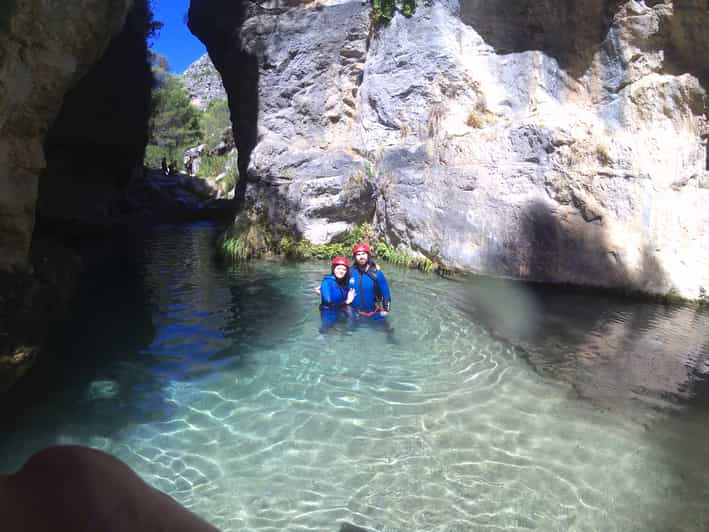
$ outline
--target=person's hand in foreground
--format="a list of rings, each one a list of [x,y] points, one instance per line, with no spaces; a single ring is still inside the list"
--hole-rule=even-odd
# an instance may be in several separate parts
[[[218,530],[181,506],[170,497],[146,484],[126,465],[112,456],[97,450],[76,446],[50,447],[33,455],[19,471],[11,475],[0,475],[0,513],[3,529],[12,532],[218,532]]]

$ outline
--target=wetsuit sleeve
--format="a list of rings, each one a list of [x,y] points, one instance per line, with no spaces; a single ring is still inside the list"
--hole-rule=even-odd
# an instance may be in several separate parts
[[[391,307],[391,295],[389,287],[385,277],[383,273],[378,270],[377,272],[377,276],[379,288],[383,299],[384,310],[390,311]]]
[[[320,286],[320,291],[321,295],[322,303],[327,304],[335,304],[335,294],[333,290],[332,283],[327,280],[329,279],[324,279]]]

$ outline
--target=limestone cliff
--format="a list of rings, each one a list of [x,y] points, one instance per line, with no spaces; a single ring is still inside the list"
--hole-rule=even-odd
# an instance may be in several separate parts
[[[2,192],[0,198],[0,269],[27,268],[39,175],[45,167],[43,146],[46,133],[59,112],[65,95],[104,53],[112,38],[122,28],[132,0],[105,2],[67,2],[60,11],[54,4],[39,1],[21,2],[12,0],[4,3],[0,16],[0,95],[0,184]]]
[[[79,262],[76,256],[53,240],[42,239],[35,226],[38,210],[43,216],[44,233],[57,233],[57,223],[90,218],[116,198],[116,192],[142,158],[146,138],[151,77],[149,71],[145,36],[151,22],[146,0],[130,0],[50,2],[8,0],[0,8],[0,392],[32,365],[51,322],[71,298]]]
[[[709,80],[709,4],[703,0],[628,1],[618,0],[517,0],[501,3],[474,0],[419,2],[411,19],[398,14],[387,27],[371,27],[369,5],[360,1],[264,2],[202,0],[191,3],[190,26],[205,43],[223,78],[234,112],[242,175],[247,175],[247,207],[268,217],[276,235],[284,226],[315,242],[326,241],[356,221],[372,220],[392,243],[460,269],[498,276],[702,297],[709,286],[709,173],[707,169],[707,84]]]
[[[188,66],[188,67],[180,76],[189,95],[193,103],[202,110],[205,110],[210,102],[214,100],[227,98],[221,77],[210,59],[208,54],[205,54]]]

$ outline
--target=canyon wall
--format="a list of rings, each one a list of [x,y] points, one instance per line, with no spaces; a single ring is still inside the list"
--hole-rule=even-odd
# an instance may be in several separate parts
[[[355,1],[227,2],[220,0],[192,2],[189,25],[207,46],[229,94],[240,151],[246,211],[252,221],[269,224],[275,237],[291,231],[314,242],[326,242],[357,222],[373,222],[392,244],[455,269],[512,278],[703,298],[709,285],[709,212],[703,207],[709,199],[707,160],[707,107],[709,2],[703,1],[513,1],[500,5],[474,0],[420,2],[410,19],[398,12],[388,25],[373,25],[370,4]]]
[[[8,0],[0,8],[0,392],[9,386],[32,365],[52,323],[64,312],[73,296],[79,264],[78,256],[54,237],[45,238],[35,229],[39,211],[44,234],[54,235],[62,223],[94,219],[93,214],[106,208],[108,195],[115,199],[117,190],[126,181],[136,164],[141,162],[147,131],[151,77],[147,59],[146,33],[151,24],[147,1],[121,0],[54,2]]]

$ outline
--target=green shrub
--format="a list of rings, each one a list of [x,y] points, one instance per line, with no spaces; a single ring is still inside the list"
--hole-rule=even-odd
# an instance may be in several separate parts
[[[372,0],[372,13],[371,15],[372,21],[375,26],[386,25],[393,19],[396,8],[396,0]],[[401,0],[401,13],[407,17],[411,17],[415,11],[415,0]]]
[[[200,111],[192,105],[190,99],[179,78],[169,73],[166,59],[154,53],[151,59],[156,86],[153,90],[151,104],[150,135],[144,158],[144,164],[151,167],[159,167],[162,157],[166,158],[168,162],[175,160],[181,166],[185,149],[198,143],[202,137],[199,121]]]
[[[224,172],[227,161],[227,154],[223,155],[204,155],[202,156],[197,174],[200,177],[215,177]]]
[[[336,256],[350,257],[355,243],[366,242],[372,248],[375,261],[385,261],[396,265],[428,272],[439,270],[439,265],[427,257],[418,257],[392,247],[379,238],[373,227],[366,223],[358,225],[340,235],[328,244],[314,244],[305,239],[298,239],[290,233],[283,234],[277,244],[273,244],[270,232],[264,223],[238,221],[221,236],[219,244],[222,255],[236,262],[240,262],[261,256],[270,249],[276,253],[294,259],[304,260],[321,259],[330,259]]]
[[[202,114],[200,118],[200,128],[202,132],[202,141],[206,146],[206,150],[213,150],[223,139],[223,133],[231,127],[231,121],[230,112],[227,101],[223,99],[210,101],[207,108]]]
[[[394,16],[395,6],[394,0],[373,0],[373,9],[372,16],[373,20],[376,25],[383,25],[389,23]]]
[[[277,252],[292,258],[305,259],[330,259],[336,256],[350,257],[355,244],[366,241],[372,249],[376,260],[383,260],[396,265],[430,272],[438,269],[438,265],[426,257],[418,257],[392,247],[380,239],[373,227],[367,223],[356,226],[335,238],[330,244],[313,244],[306,240],[298,240],[291,236],[285,236],[280,241]]]
[[[168,156],[167,151],[161,147],[154,145],[146,145],[146,148],[144,158],[144,165],[150,168],[160,168],[162,159],[164,156],[167,160]]]
[[[257,258],[266,253],[271,245],[271,240],[270,233],[265,225],[253,222],[249,217],[245,217],[237,221],[223,233],[219,236],[218,247],[222,256],[236,263],[243,262],[253,258]]]
[[[217,183],[222,192],[225,193],[230,191],[235,188],[236,184],[238,181],[239,175],[237,167],[234,165],[225,169],[225,175],[223,179]]]
[[[376,257],[396,265],[414,269],[418,269],[427,272],[431,272],[438,269],[438,265],[430,259],[426,257],[418,257],[392,247],[384,242],[377,242],[375,249]]]

